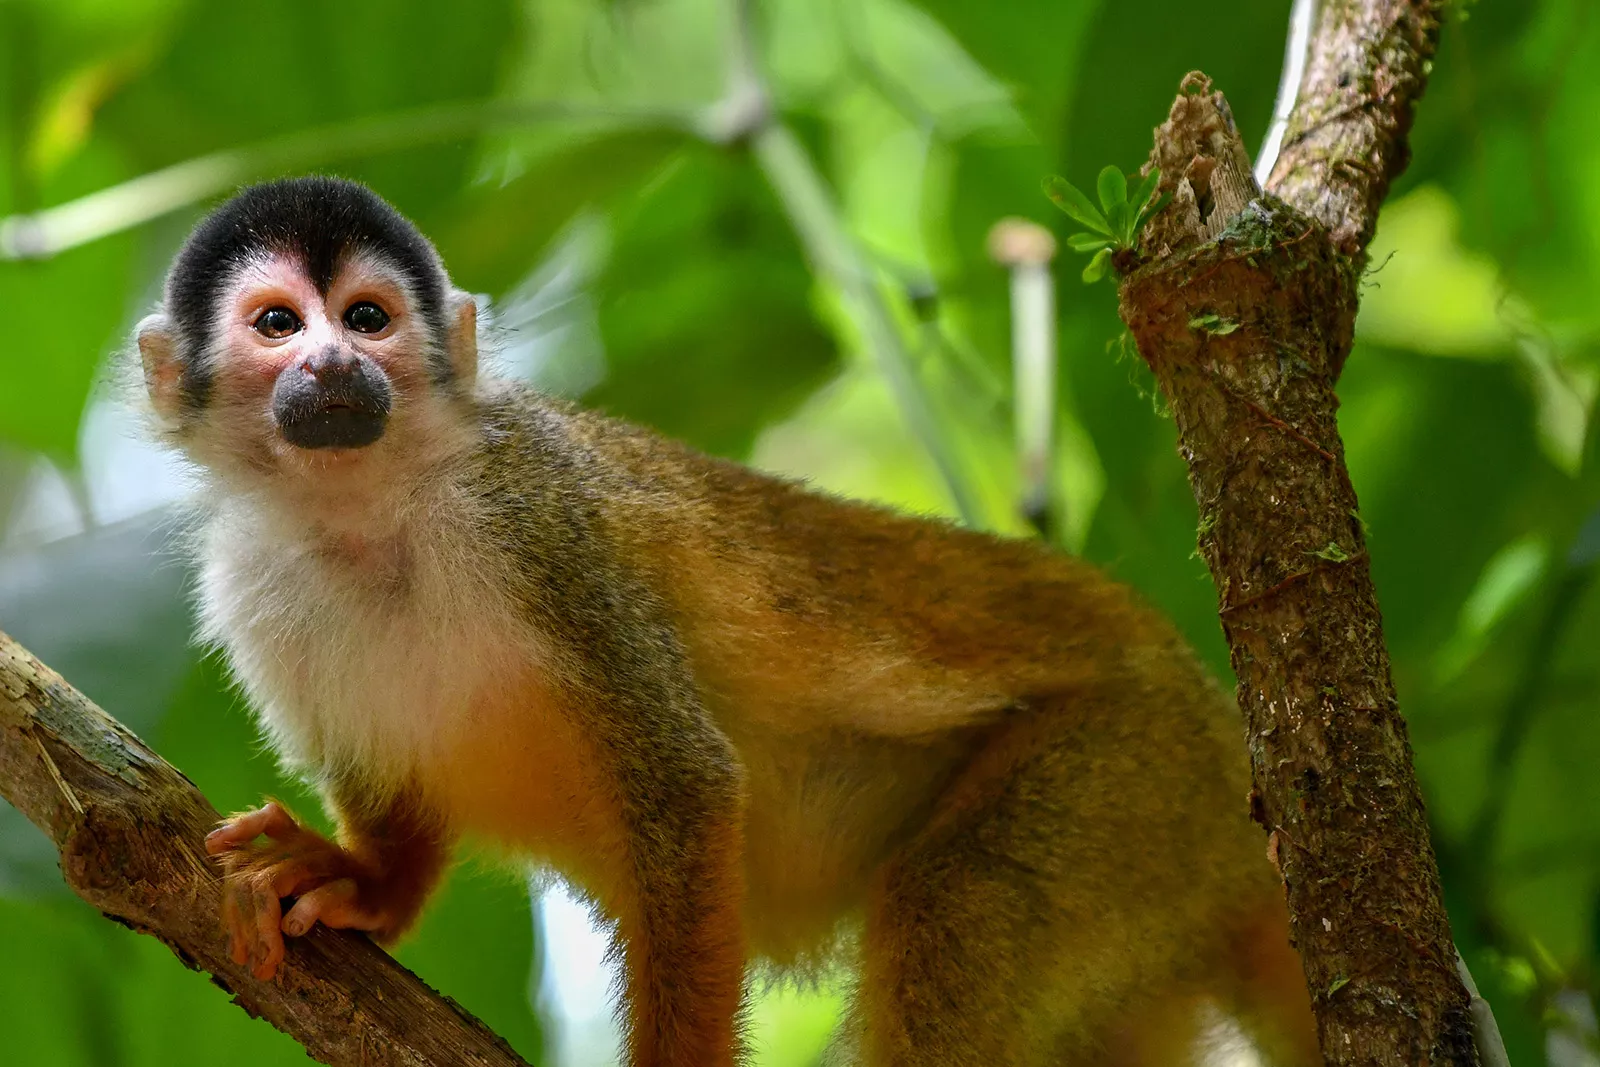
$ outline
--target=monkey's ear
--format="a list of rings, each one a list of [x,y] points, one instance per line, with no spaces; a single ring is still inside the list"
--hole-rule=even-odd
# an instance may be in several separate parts
[[[447,352],[455,380],[469,386],[475,381],[478,361],[477,340],[477,314],[475,300],[466,293],[456,292],[453,302],[454,317],[448,328]]]
[[[154,314],[142,320],[136,328],[136,337],[142,363],[144,380],[149,397],[157,415],[163,418],[172,418],[178,414],[182,405],[181,384],[182,366],[178,356],[177,341],[166,315]]]

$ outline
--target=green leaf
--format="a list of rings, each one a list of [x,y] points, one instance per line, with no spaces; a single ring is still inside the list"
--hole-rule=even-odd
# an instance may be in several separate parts
[[[1160,168],[1152,168],[1150,172],[1141,182],[1130,196],[1128,202],[1136,210],[1145,208],[1157,191],[1161,176]]]
[[[1097,192],[1101,206],[1109,217],[1116,207],[1127,203],[1127,187],[1126,178],[1119,168],[1113,165],[1107,165],[1099,174],[1097,181]]]
[[[1110,245],[1112,239],[1102,235],[1086,233],[1077,233],[1068,237],[1067,242],[1069,248],[1076,252],[1085,253],[1097,251]]]
[[[1087,284],[1092,284],[1098,281],[1108,273],[1111,260],[1111,250],[1103,247],[1091,260],[1082,273],[1082,279]]]
[[[1455,632],[1441,647],[1434,663],[1436,685],[1447,682],[1458,676],[1487,648],[1492,632],[1536,587],[1547,571],[1550,554],[1548,544],[1536,533],[1519,538],[1496,553],[1486,564],[1460,610]]]
[[[1043,186],[1045,194],[1063,211],[1076,221],[1092,230],[1112,236],[1113,232],[1105,217],[1079,189],[1061,176],[1053,176],[1045,179]]]
[[[666,168],[687,142],[682,135],[666,129],[628,128],[565,140],[528,161],[522,174],[502,185],[461,198],[431,232],[454,278],[474,291],[505,292],[537,264],[555,237],[585,208],[606,208],[626,199]]]
[[[899,11],[922,8],[959,44],[961,65],[974,59],[996,83],[1011,88],[1009,94],[1028,125],[1054,149],[1068,125],[1064,120],[1072,98],[1066,93],[1086,55],[1084,41],[1095,32],[1102,15],[1102,0],[1084,0],[1068,3],[1040,0],[984,4],[966,0],[912,0],[912,4],[892,6],[881,31],[900,48],[917,48],[910,55],[918,57],[928,47],[918,43],[928,32]],[[929,84],[950,84],[950,72],[938,63],[921,69],[944,75]],[[877,24],[877,19],[844,18],[843,25]],[[813,4],[801,6],[827,12],[829,5]],[[936,61],[944,58],[940,53],[932,53]]]
[[[128,235],[119,235],[40,262],[0,262],[0,306],[7,314],[7,354],[4,358],[5,384],[0,390],[0,440],[70,459],[76,452],[79,422],[103,355],[116,344],[127,300],[128,272],[135,244]]]
[[[1133,231],[1131,226],[1132,218],[1132,210],[1130,205],[1124,201],[1112,204],[1108,212],[1108,220],[1115,242],[1119,246],[1130,246],[1132,242]]]
[[[612,256],[596,283],[597,319],[609,376],[583,398],[585,403],[639,422],[722,457],[743,457],[763,427],[788,416],[838,369],[838,343],[818,320],[812,294],[814,280],[770,187],[746,160],[698,147],[682,154],[677,165],[619,209],[614,220]]]

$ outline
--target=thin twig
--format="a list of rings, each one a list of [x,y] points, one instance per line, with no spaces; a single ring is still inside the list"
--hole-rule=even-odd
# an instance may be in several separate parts
[[[1337,456],[1291,425],[1231,387],[1226,381],[1219,376],[1213,375],[1216,386],[1236,401],[1247,407],[1265,423],[1299,441],[1330,462],[1337,462]]]
[[[980,528],[983,515],[955,451],[947,438],[916,374],[876,283],[843,228],[829,191],[802,144],[786,126],[772,121],[753,137],[754,155],[773,186],[815,269],[837,285],[864,343],[883,374],[912,433],[932,460],[963,523]]]

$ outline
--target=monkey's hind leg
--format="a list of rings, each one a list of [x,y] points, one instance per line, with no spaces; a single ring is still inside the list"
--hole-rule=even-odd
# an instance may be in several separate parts
[[[1179,1064],[1194,1042],[1204,972],[1221,955],[1224,919],[1271,880],[1245,816],[1242,753],[1214,708],[1169,706],[1145,716],[1122,700],[1120,706],[1081,701],[1017,713],[965,769],[927,824],[881,872],[868,910],[855,1023],[863,1067],[1021,1067],[1145,1062],[1154,1053],[1165,1067]],[[1150,1027],[1132,1047],[1124,1038],[1141,1022]]]

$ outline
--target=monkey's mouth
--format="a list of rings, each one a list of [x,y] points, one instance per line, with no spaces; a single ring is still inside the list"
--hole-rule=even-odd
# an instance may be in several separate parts
[[[351,373],[319,378],[289,370],[281,375],[273,391],[273,414],[280,434],[289,444],[306,449],[343,449],[364,447],[377,441],[384,433],[392,402],[391,391],[386,377],[375,367],[357,365]]]

